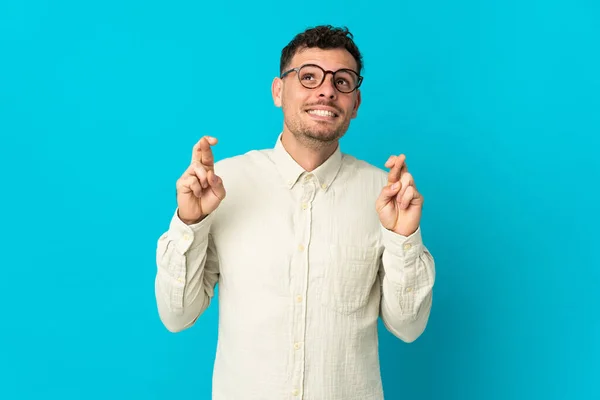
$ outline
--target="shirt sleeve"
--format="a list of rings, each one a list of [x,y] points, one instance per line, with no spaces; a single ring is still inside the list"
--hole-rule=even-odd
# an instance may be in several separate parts
[[[384,249],[381,259],[379,274],[381,278],[382,294],[380,314],[386,328],[397,337],[406,342],[411,342],[417,339],[424,331],[428,321],[431,309],[433,289],[435,278],[435,268],[434,259],[423,243],[420,226],[411,236],[402,236],[381,226]]]
[[[181,221],[176,211],[171,220],[169,229],[159,237],[156,252],[157,271],[155,282],[155,293],[158,310],[161,320],[167,329],[172,332],[179,332],[192,326],[199,316],[205,311],[214,295],[214,289],[219,277],[219,265],[215,247],[210,232],[210,228],[213,221],[213,215],[209,215],[197,224],[187,225]]]

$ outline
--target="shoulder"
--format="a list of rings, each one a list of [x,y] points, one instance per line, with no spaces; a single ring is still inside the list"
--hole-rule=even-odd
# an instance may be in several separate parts
[[[343,159],[342,168],[345,172],[361,179],[362,180],[369,179],[379,184],[384,185],[387,183],[387,176],[388,172],[379,167],[378,167],[367,161],[357,158],[357,157],[347,153],[342,153]]]
[[[251,150],[245,153],[224,158],[215,162],[215,172],[217,175],[236,176],[245,175],[258,168],[263,168],[268,161],[270,150]]]

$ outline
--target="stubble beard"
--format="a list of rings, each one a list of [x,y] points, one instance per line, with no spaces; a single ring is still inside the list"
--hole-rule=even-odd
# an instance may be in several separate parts
[[[310,124],[304,121],[302,113],[306,113],[301,109],[298,113],[284,118],[284,122],[289,131],[291,132],[297,141],[310,148],[319,149],[327,147],[345,135],[350,123],[350,119],[339,113],[337,119],[341,120],[336,126],[329,122],[323,122],[315,121]]]

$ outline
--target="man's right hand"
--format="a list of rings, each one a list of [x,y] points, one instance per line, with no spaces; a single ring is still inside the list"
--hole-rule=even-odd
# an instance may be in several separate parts
[[[224,198],[226,194],[222,179],[214,174],[214,159],[211,146],[217,144],[217,139],[209,136],[204,136],[193,148],[192,159],[191,164],[184,173],[178,180],[176,185],[177,191],[178,217],[185,223],[189,225],[199,222],[205,217],[216,209]]]

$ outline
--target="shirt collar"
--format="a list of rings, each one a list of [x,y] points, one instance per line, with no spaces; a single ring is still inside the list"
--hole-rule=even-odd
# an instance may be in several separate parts
[[[287,188],[290,189],[295,185],[300,177],[304,174],[308,174],[291,156],[284,147],[281,141],[282,134],[280,133],[276,142],[273,153],[274,161],[278,170],[284,181]],[[322,164],[310,173],[315,176],[321,189],[328,190],[335,178],[342,165],[343,153],[342,155],[339,143],[336,151]]]

